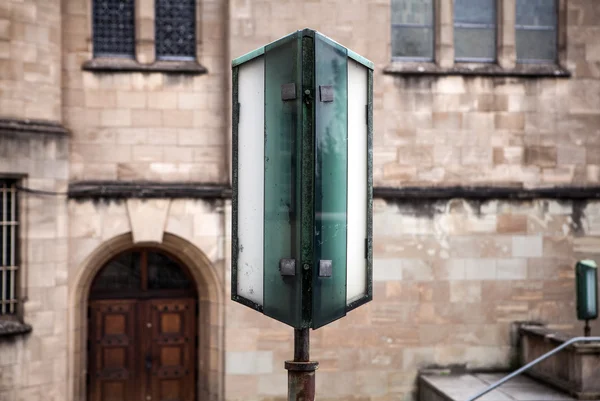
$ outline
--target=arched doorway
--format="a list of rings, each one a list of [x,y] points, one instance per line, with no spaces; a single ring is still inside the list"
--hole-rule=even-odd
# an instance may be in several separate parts
[[[89,295],[88,324],[88,401],[165,401],[169,400],[190,401],[195,399],[198,338],[196,317],[198,313],[196,286],[187,268],[171,255],[161,250],[149,248],[140,248],[126,251],[114,257],[101,268],[93,280]]]

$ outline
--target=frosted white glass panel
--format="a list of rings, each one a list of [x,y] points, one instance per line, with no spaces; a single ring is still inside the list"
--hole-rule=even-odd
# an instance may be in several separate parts
[[[238,99],[240,106],[238,133],[238,259],[237,287],[238,295],[250,300],[260,305],[263,305],[263,228],[264,214],[263,210],[264,184],[264,55],[239,67],[238,80]]]
[[[349,59],[348,64],[348,163],[347,216],[347,303],[357,300],[366,294],[366,268],[365,241],[367,230],[367,124],[366,118],[367,92],[367,70],[361,64]]]

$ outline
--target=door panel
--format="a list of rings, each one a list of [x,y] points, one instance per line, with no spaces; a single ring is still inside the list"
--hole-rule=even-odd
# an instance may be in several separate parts
[[[174,300],[150,300],[150,314],[152,329],[151,346],[152,364],[151,393],[152,401],[191,401],[194,395],[195,369],[194,365],[195,345],[195,330],[196,326],[195,311],[195,299],[176,299]]]
[[[110,301],[95,301],[90,304],[90,320],[89,331],[90,351],[89,355],[90,361],[90,401],[126,401],[137,400],[135,358],[137,352],[135,338],[136,332],[135,327],[136,306],[137,300],[112,300]]]

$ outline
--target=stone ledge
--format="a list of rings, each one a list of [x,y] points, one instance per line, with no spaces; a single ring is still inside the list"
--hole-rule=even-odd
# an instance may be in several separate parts
[[[445,68],[441,67],[434,63],[412,62],[394,62],[382,69],[384,74],[408,76],[473,76],[496,77],[537,78],[567,78],[571,76],[571,72],[563,67],[557,65],[547,64],[519,64],[512,68],[507,69],[495,64],[480,64],[458,63],[453,67]]]
[[[62,136],[69,136],[69,131],[59,123],[50,121],[40,120],[21,119],[11,118],[0,118],[0,134],[27,133],[38,133]]]
[[[373,198],[394,201],[411,201],[416,200],[433,201],[454,199],[458,198],[462,199],[483,201],[490,200],[524,200],[549,199],[571,201],[577,200],[582,201],[593,199],[600,199],[600,187],[596,186],[578,187],[558,187],[524,188],[520,186],[481,186],[417,187],[382,187],[376,186],[373,190]],[[131,182],[111,181],[79,181],[70,183],[68,194],[71,199],[100,198],[112,198],[116,199],[137,198],[199,198],[230,199],[232,195],[232,189],[228,184],[212,183],[136,181]]]
[[[30,325],[22,323],[17,321],[9,320],[0,320],[0,338],[3,337],[13,336],[30,333],[32,329]]]
[[[87,61],[82,65],[82,69],[86,71],[99,72],[110,72],[114,73],[123,72],[143,72],[150,73],[154,72],[161,73],[176,73],[196,75],[206,74],[208,72],[206,68],[194,60],[186,60],[166,61],[160,60],[150,64],[142,64],[133,59],[117,58],[96,58]]]
[[[531,188],[524,188],[521,186],[516,185],[514,186],[471,186],[407,187],[375,187],[373,191],[374,198],[389,200],[447,200],[457,198],[475,200],[493,200],[497,199],[518,200],[550,199],[563,200],[577,200],[600,199],[600,187],[596,186],[574,187],[576,186]]]
[[[96,181],[81,181],[69,183],[68,196],[72,199],[121,199],[140,198],[144,199],[169,198],[175,199],[180,198],[225,199],[231,198],[231,188],[227,185],[212,183],[174,182],[140,182]]]

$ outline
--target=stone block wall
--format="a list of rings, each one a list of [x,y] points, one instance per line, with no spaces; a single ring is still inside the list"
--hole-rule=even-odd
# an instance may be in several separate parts
[[[0,400],[10,400],[43,399],[55,401],[65,400],[67,375],[66,362],[67,337],[65,328],[67,305],[67,281],[68,239],[66,197],[24,192],[19,192],[20,221],[19,226],[21,240],[19,244],[20,261],[18,275],[19,313],[16,317],[32,327],[31,333],[14,337],[0,337]],[[10,132],[0,128],[0,175],[18,177],[19,185],[45,191],[65,193],[67,189],[68,169],[68,144],[66,135],[46,134],[39,132]]]
[[[224,225],[225,209],[222,200],[210,201],[187,199],[130,199],[126,200],[86,199],[72,200],[68,202],[69,228],[69,259],[64,265],[67,269],[68,291],[68,319],[63,327],[71,341],[64,353],[65,365],[70,373],[65,382],[67,394],[66,400],[86,400],[87,338],[87,310],[89,291],[93,278],[112,257],[135,246],[148,246],[160,249],[173,255],[186,265],[196,282],[199,299],[197,373],[197,389],[198,399],[217,400],[226,399],[223,393],[225,348],[224,341],[224,302],[225,262],[227,258],[224,253],[225,237]]]
[[[0,88],[0,117],[5,117],[42,120],[61,121],[61,58],[61,0],[3,0],[0,5]]]
[[[415,73],[409,76],[390,72],[403,63],[391,62],[391,0],[286,2],[233,0],[231,7],[230,38],[231,59],[298,29],[309,27],[320,31],[374,62],[374,182],[380,186],[485,185],[521,185],[529,187],[573,184],[597,185],[600,180],[600,100],[600,48],[596,45],[600,24],[600,6],[593,0],[568,1],[562,14],[567,24],[558,29],[566,33],[566,48],[559,51],[565,67],[572,72],[571,78],[538,77],[528,78],[493,76],[448,76],[444,73],[437,75]],[[504,10],[514,10],[515,0],[502,0]],[[450,11],[444,2],[436,2],[444,12]],[[441,54],[445,61],[447,50],[442,45]],[[452,21],[451,16],[441,15],[441,19]]]
[[[226,127],[229,117],[226,111],[230,102],[226,96],[228,66],[224,46],[226,3],[216,0],[198,1],[198,63],[208,70],[208,74],[194,75],[179,72],[167,73],[153,69],[143,72],[112,72],[83,70],[83,65],[93,59],[91,35],[91,1],[69,0],[65,2],[63,29],[65,40],[63,79],[63,91],[65,124],[73,131],[71,151],[71,180],[124,180],[225,182],[228,176],[227,163],[228,159]],[[154,22],[153,2],[139,1],[135,3],[139,11],[138,28],[152,27]],[[138,60],[149,65],[148,45],[153,49],[153,37],[146,32],[137,32],[145,37],[137,39]]]
[[[385,201],[380,199],[374,205],[374,300],[340,320],[311,333],[311,358],[321,363],[316,375],[318,398],[322,400],[415,400],[417,371],[424,368],[458,365],[466,369],[510,369],[518,362],[511,333],[512,323],[520,321],[539,321],[562,333],[581,335],[583,324],[576,321],[574,263],[579,258],[598,258],[600,254],[600,239],[596,225],[600,210],[600,203],[562,202],[551,200],[523,201],[475,201],[459,200],[432,202]],[[226,345],[227,364],[226,395],[228,400],[285,400],[287,378],[283,362],[293,357],[293,329],[262,316],[247,308],[230,302],[227,306]],[[594,321],[593,333],[600,333],[600,325]]]

